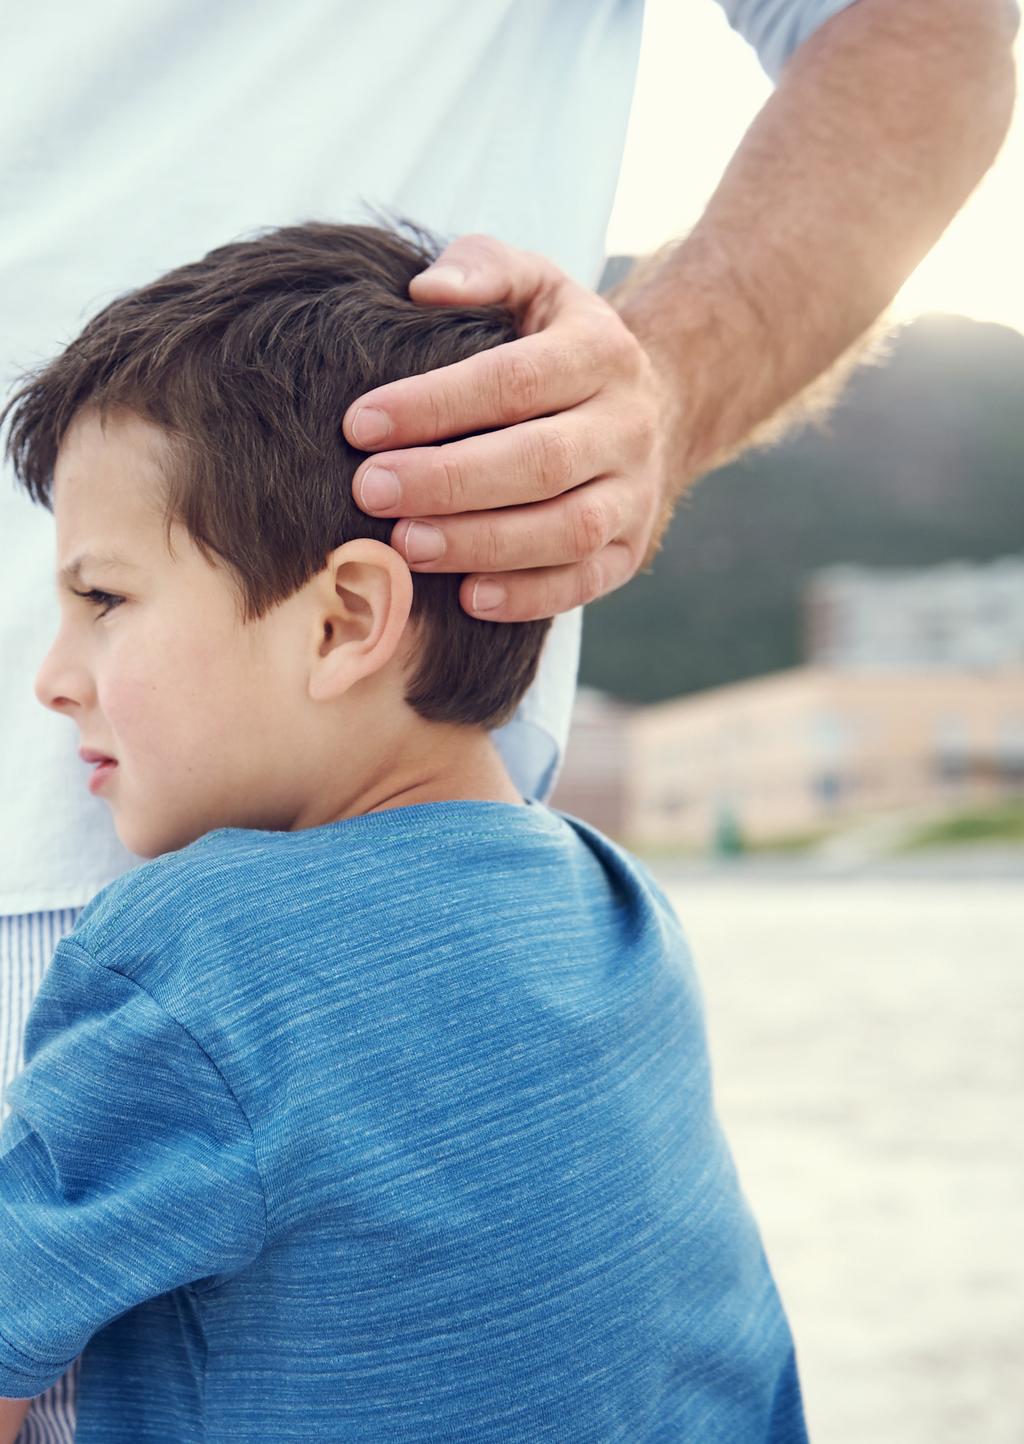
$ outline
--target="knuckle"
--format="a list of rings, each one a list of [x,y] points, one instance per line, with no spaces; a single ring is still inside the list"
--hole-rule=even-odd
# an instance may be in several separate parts
[[[627,525],[627,508],[626,499],[619,491],[609,491],[606,496],[604,504],[605,514],[605,546],[610,545],[619,540]]]
[[[480,563],[475,569],[481,571],[499,571],[503,570],[504,552],[500,526],[488,521],[483,523],[477,539],[478,543]]]
[[[555,426],[539,430],[536,437],[537,457],[536,471],[545,496],[561,493],[571,485],[576,477],[577,459],[577,449],[563,428]]]
[[[583,605],[601,596],[604,590],[604,568],[600,556],[594,556],[581,563],[578,570],[577,593],[577,605]]]
[[[429,419],[430,433],[435,438],[442,438],[449,434],[448,418],[446,409],[440,397],[434,388],[428,388],[425,393],[424,400]]]
[[[544,350],[544,367],[552,376],[562,380],[574,378],[578,375],[582,362],[584,366],[589,362],[591,355],[591,348],[585,335],[577,335],[572,345],[550,338]]]
[[[617,575],[610,578],[606,569],[608,591],[625,584],[639,569],[643,553],[637,541],[622,538],[610,544],[609,553],[614,553],[619,566],[612,569]]]
[[[439,509],[450,512],[458,512],[466,509],[466,485],[464,476],[458,460],[453,451],[447,448],[439,448],[436,454],[433,471],[433,479],[436,489],[436,501]]]
[[[653,404],[638,406],[631,412],[629,431],[633,447],[637,456],[647,458],[654,452],[658,431],[658,418]]]
[[[535,410],[542,388],[542,379],[537,366],[532,360],[524,356],[507,353],[500,361],[496,371],[496,380],[499,410],[502,417],[509,421],[519,419]]]
[[[586,500],[580,504],[570,522],[572,533],[571,546],[574,559],[587,563],[609,542],[609,515],[601,503]]]
[[[614,371],[627,375],[632,374],[641,364],[643,352],[637,339],[614,310],[606,304],[593,316],[590,346],[593,360],[600,363],[601,369]]]

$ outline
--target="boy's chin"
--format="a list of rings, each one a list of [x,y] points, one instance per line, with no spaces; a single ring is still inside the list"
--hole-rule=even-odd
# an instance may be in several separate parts
[[[133,825],[121,819],[115,819],[116,831],[121,842],[126,849],[143,860],[150,860],[180,850],[200,838],[210,827],[180,825],[173,829]]]

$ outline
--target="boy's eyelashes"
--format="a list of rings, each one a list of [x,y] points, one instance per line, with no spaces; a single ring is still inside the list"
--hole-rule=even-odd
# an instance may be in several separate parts
[[[103,606],[103,610],[99,614],[100,618],[105,615],[120,603],[124,599],[95,588],[80,592],[71,587],[74,595],[85,599],[97,606]]]

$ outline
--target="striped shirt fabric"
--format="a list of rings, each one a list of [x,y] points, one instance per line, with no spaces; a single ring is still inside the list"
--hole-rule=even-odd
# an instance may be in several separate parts
[[[0,917],[0,1125],[7,1116],[6,1088],[23,1066],[23,1035],[27,1017],[59,940],[71,932],[82,910],[78,907]],[[75,1397],[79,1365],[77,1359],[55,1383],[34,1399],[18,1437],[18,1444],[73,1444],[75,1436]]]
[[[25,1067],[6,1088],[10,1112],[0,1133],[0,1395],[22,1396],[51,1387],[79,1354],[78,1444],[251,1444],[251,1440],[479,1444],[803,1443],[806,1439],[792,1339],[764,1251],[714,1112],[700,991],[677,918],[647,869],[588,825],[537,803],[447,802],[394,809],[289,834],[222,828],[117,880],[86,907],[57,947],[25,1025]]]

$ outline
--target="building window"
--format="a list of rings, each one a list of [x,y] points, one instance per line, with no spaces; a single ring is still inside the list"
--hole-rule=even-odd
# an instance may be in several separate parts
[[[823,810],[830,811],[838,806],[849,789],[849,769],[852,739],[852,729],[849,719],[837,712],[823,711],[813,715],[810,720],[811,733],[810,738],[812,765],[810,785],[812,794]]]
[[[838,805],[842,798],[844,788],[842,776],[836,771],[820,771],[811,777],[811,792],[821,807],[830,811]]]
[[[1003,790],[1015,796],[1024,792],[1024,715],[1013,715],[1003,719],[1000,727],[998,745],[998,773]]]
[[[970,748],[967,724],[964,718],[955,714],[945,714],[936,721],[933,744],[933,770],[939,782],[947,788],[958,789],[967,778],[970,771]]]

